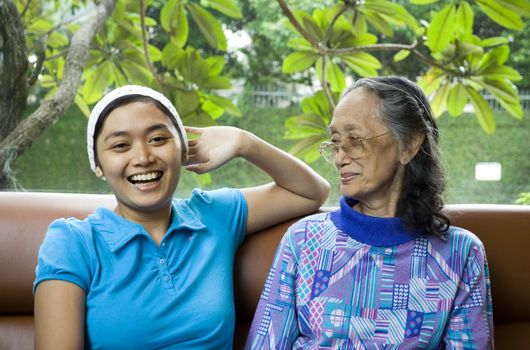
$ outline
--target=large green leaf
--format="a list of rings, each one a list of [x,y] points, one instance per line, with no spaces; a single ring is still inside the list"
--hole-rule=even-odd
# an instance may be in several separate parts
[[[46,34],[53,29],[53,24],[51,21],[43,19],[37,19],[36,21],[32,22],[26,27],[26,31],[27,33],[31,33],[39,35],[43,35]]]
[[[283,63],[282,68],[282,73],[292,73],[302,71],[307,69],[313,65],[317,59],[318,59],[319,55],[313,52],[302,51],[304,52],[296,52],[292,53],[286,57]]]
[[[471,5],[465,1],[460,3],[456,12],[456,22],[455,20],[456,27],[456,31],[460,33],[465,35],[472,34],[473,30],[473,26],[474,14]]]
[[[207,100],[201,105],[201,109],[210,115],[213,120],[217,119],[224,114],[224,110],[222,107],[215,103],[209,100]]]
[[[176,10],[180,3],[180,0],[170,0],[166,1],[160,12],[160,23],[163,29],[167,32],[171,32],[172,24],[175,20],[175,15],[177,12]]]
[[[445,47],[454,39],[455,21],[455,5],[451,2],[438,12],[434,13],[429,27],[427,31],[427,44],[432,52],[439,52],[445,49]]]
[[[371,25],[378,31],[388,37],[393,37],[393,30],[390,24],[378,12],[366,9],[361,9],[363,14],[370,25]]]
[[[508,9],[525,17],[530,17],[530,2],[527,0],[497,0],[496,2],[500,5]]]
[[[510,51],[507,45],[503,45],[501,46],[495,47],[488,52],[483,56],[477,66],[482,70],[492,65],[503,65],[509,57]]]
[[[59,48],[68,45],[69,42],[67,37],[63,34],[57,31],[54,31],[48,36],[47,41],[47,45],[53,48]]]
[[[81,112],[87,117],[89,117],[90,113],[90,110],[88,106],[81,95],[79,94],[81,93],[77,93],[75,99],[75,103]]]
[[[410,0],[410,3],[413,4],[422,5],[434,3],[440,1],[438,0]]]
[[[121,64],[122,67],[129,80],[133,83],[141,85],[145,85],[149,86],[153,79],[153,75],[145,66],[132,61],[123,61]]]
[[[474,107],[475,115],[482,129],[488,134],[494,133],[496,128],[495,119],[493,112],[489,106],[487,101],[481,96],[479,92],[470,87],[466,86],[465,89],[470,98],[471,103]]]
[[[200,83],[201,88],[208,89],[229,89],[231,86],[231,81],[229,78],[220,76],[212,76],[214,77],[209,77]]]
[[[181,3],[177,8],[176,20],[176,24],[175,28],[171,27],[171,32],[172,40],[177,46],[182,48],[186,43],[188,39],[189,33],[189,25],[187,17],[187,12],[185,6]]]
[[[222,56],[211,56],[206,59],[208,66],[208,75],[209,77],[219,75],[223,69],[225,65],[224,57]]]
[[[489,16],[492,20],[501,25],[505,27],[510,29],[521,30],[524,28],[524,24],[519,15],[519,14],[513,11],[499,3],[495,0],[476,0],[476,2],[479,6],[481,10]]]
[[[179,46],[172,42],[171,42],[166,45],[162,51],[162,57],[161,61],[163,65],[167,68],[171,70],[176,68],[178,62],[185,53]]]
[[[447,102],[447,109],[450,114],[455,117],[460,115],[463,111],[468,100],[468,96],[463,85],[458,81],[450,90],[448,95]]]
[[[242,17],[242,13],[235,1],[227,0],[208,0],[204,3],[208,6],[220,12],[229,17],[238,19]]]
[[[216,48],[223,51],[227,51],[227,45],[226,38],[222,29],[220,22],[209,12],[195,3],[188,3],[187,8],[202,34],[208,43],[211,47]]]
[[[409,13],[401,6],[393,2],[381,0],[369,0],[364,3],[364,8],[380,14],[390,16],[390,20],[397,21],[398,24],[404,24],[410,27],[414,32],[418,29],[418,25],[414,17]]]
[[[341,55],[340,58],[354,71],[363,77],[378,76],[377,69],[382,67],[380,62],[372,55],[365,52],[356,52],[349,55]]]
[[[501,105],[505,109],[511,114],[518,119],[523,119],[523,112],[522,108],[520,104],[519,96],[514,85],[503,81],[493,80],[479,80],[478,83],[483,88],[490,92]]]
[[[345,78],[343,73],[339,66],[333,62],[329,62],[326,68],[326,76],[329,83],[332,91],[339,92],[345,89],[346,85]]]
[[[318,115],[314,113],[304,113],[304,114],[287,118],[286,122],[285,120],[286,134],[285,139],[298,140],[307,138],[316,135],[322,138],[327,138],[328,134],[326,126],[322,118]]]
[[[298,51],[308,51],[315,50],[311,44],[304,38],[298,37],[293,38],[289,39],[287,44],[289,47]]]
[[[217,105],[221,107],[228,113],[234,116],[239,117],[242,115],[240,110],[232,101],[227,98],[221,96],[215,95],[208,95],[207,98],[211,101]]]
[[[394,62],[398,62],[406,58],[410,55],[410,51],[408,50],[400,50],[399,52],[395,54],[393,58]]]
[[[450,87],[449,83],[444,83],[437,90],[432,98],[431,102],[431,106],[433,113],[435,117],[439,117],[447,108],[447,100],[449,93]]]
[[[95,69],[87,72],[86,80],[83,86],[82,94],[84,100],[87,104],[91,104],[97,102],[103,95],[106,88],[111,85],[114,81],[114,76],[112,68],[112,63],[109,61],[105,61]]]
[[[311,163],[315,161],[321,157],[318,150],[319,145],[326,139],[322,137],[316,136],[311,136],[304,139],[296,143],[289,151],[291,153],[296,156],[304,159],[307,163]]]
[[[481,40],[481,45],[484,47],[496,46],[504,44],[509,44],[509,39],[506,37],[492,37],[488,38]]]
[[[191,114],[198,109],[200,104],[200,100],[198,95],[196,91],[179,91],[175,93],[175,97],[174,102],[175,102],[175,106],[181,118],[184,118]]]
[[[320,90],[312,96],[303,99],[301,103],[302,110],[307,114],[313,113],[319,116],[324,121],[324,125],[328,125],[326,124],[329,123],[332,111],[330,104],[328,100],[324,91]]]
[[[513,81],[521,81],[522,77],[519,72],[512,68],[507,66],[500,66],[492,65],[481,71],[480,70],[480,75],[486,77],[487,79],[502,80],[507,79]]]

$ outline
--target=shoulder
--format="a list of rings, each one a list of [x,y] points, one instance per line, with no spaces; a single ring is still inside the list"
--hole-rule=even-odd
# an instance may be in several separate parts
[[[324,241],[334,241],[336,235],[338,231],[330,219],[330,213],[326,212],[327,213],[318,213],[307,216],[297,221],[291,225],[286,233],[286,237],[291,241],[293,246],[298,246],[298,248],[302,248],[306,243],[309,240],[316,243],[320,243]]]
[[[460,227],[450,226],[444,238],[438,238],[438,237],[430,239],[431,244],[434,249],[449,260],[455,260],[463,261],[476,258],[480,260],[484,259],[485,253],[484,246],[479,237],[472,232]]]
[[[52,238],[66,236],[71,239],[86,240],[92,235],[92,227],[90,217],[85,218],[87,219],[82,220],[75,218],[62,218],[54,220],[49,226],[46,238]]]
[[[240,190],[231,188],[222,188],[217,190],[206,191],[198,189],[194,189],[189,199],[174,199],[173,205],[177,211],[186,214],[192,213],[204,223],[209,223],[222,221],[229,222],[233,221],[237,218],[246,216],[247,208],[245,198]]]
[[[219,188],[221,189],[211,190],[207,191],[199,189],[194,189],[189,199],[184,201],[189,205],[193,207],[194,206],[214,205],[225,204],[230,204],[236,201],[244,200],[244,196],[240,190],[232,188]]]
[[[451,242],[455,249],[460,248],[470,249],[478,247],[479,248],[483,248],[483,244],[479,237],[472,232],[462,228],[454,226],[450,226],[447,232],[446,239]]]

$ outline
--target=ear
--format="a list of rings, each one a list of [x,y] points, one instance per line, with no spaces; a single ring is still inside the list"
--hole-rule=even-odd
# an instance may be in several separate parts
[[[96,166],[95,173],[96,176],[100,178],[103,178],[103,174],[104,176],[103,172],[99,166]]]
[[[422,133],[423,134],[417,134],[411,137],[411,138],[408,143],[400,153],[400,162],[403,166],[404,165],[408,164],[416,155],[424,141],[425,137],[426,136]]]

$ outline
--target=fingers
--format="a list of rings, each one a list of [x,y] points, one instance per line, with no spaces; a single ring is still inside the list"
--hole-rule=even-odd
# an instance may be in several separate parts
[[[184,128],[187,133],[191,133],[197,135],[201,135],[203,132],[203,128],[192,127],[190,126],[185,126]]]
[[[202,174],[207,172],[207,163],[195,163],[197,164],[193,164],[187,165],[186,164],[185,169],[189,171],[194,172],[198,174]]]

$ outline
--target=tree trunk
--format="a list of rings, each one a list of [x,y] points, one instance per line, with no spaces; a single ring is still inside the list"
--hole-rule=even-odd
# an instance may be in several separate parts
[[[25,108],[28,94],[27,76],[28,72],[27,50],[25,45],[24,26],[20,19],[15,5],[10,0],[0,1],[0,32],[2,52],[2,59],[0,69],[0,142],[4,140],[9,133],[13,130],[20,121]],[[7,165],[2,171],[0,178],[0,187],[4,188],[9,185],[9,169]]]
[[[4,138],[0,140],[0,188],[6,188],[10,181],[10,167],[13,161],[31,146],[34,140],[41,135],[61,117],[69,106],[73,103],[79,86],[85,61],[88,55],[89,46],[93,38],[111,14],[115,4],[116,0],[101,0],[96,9],[96,14],[88,21],[82,25],[72,38],[66,59],[63,77],[56,93],[41,104],[38,109],[18,124],[15,129]],[[2,0],[0,4],[7,4],[11,4],[10,0]],[[22,58],[27,64],[27,56]],[[24,42],[23,38],[17,43]],[[24,98],[24,108],[26,103]]]

